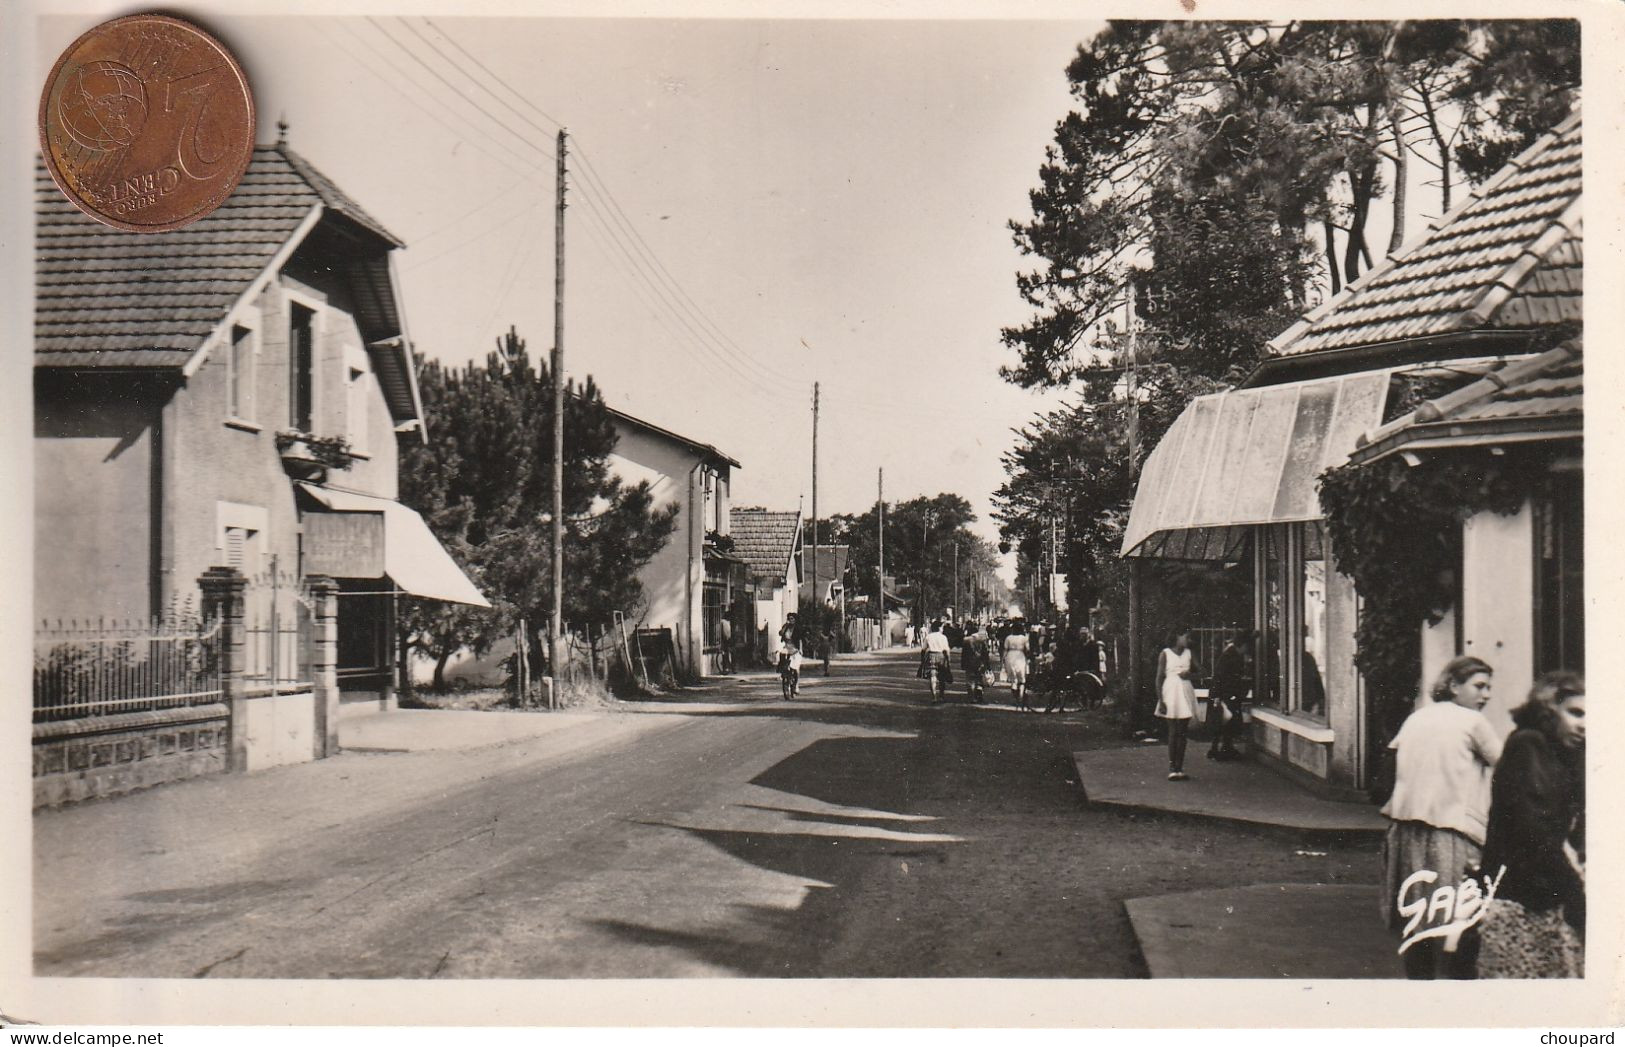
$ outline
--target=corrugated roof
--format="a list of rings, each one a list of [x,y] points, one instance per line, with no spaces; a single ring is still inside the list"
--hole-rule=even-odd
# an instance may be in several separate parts
[[[1410,447],[1472,446],[1502,440],[1560,439],[1581,437],[1583,430],[1583,345],[1577,337],[1539,356],[1509,363],[1361,437],[1352,461],[1369,462]]]
[[[753,509],[730,509],[729,521],[733,552],[747,563],[752,576],[783,581],[786,577],[791,557],[796,547],[801,528],[800,512],[783,512]]]
[[[401,243],[318,171],[285,146],[258,146],[240,185],[216,211],[179,231],[138,235],[104,226],[76,210],[58,190],[41,163],[36,170],[36,364],[43,366],[180,367],[186,362],[319,205],[347,217],[393,247]]]
[[[1311,312],[1269,343],[1275,356],[1291,356],[1491,328],[1539,328],[1581,321],[1582,229],[1582,128],[1578,110],[1474,191],[1463,204],[1431,226],[1428,232]]]

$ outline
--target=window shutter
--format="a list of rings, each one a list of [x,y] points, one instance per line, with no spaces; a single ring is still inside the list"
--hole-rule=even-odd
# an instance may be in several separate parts
[[[244,568],[247,533],[246,529],[238,527],[227,527],[225,535],[225,545],[226,565],[241,572]]]

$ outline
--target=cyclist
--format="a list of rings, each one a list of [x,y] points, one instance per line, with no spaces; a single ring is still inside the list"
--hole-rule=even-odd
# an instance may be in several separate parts
[[[782,699],[787,701],[799,694],[799,674],[802,661],[802,656],[798,645],[788,637],[781,640],[778,652],[778,669],[781,679]]]

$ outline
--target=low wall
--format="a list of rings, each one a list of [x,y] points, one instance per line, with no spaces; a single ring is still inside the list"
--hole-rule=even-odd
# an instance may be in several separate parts
[[[197,707],[128,713],[39,724],[33,726],[34,807],[39,807],[105,796],[112,796],[163,783],[227,771],[229,751],[229,711],[226,705],[217,703]]]
[[[315,719],[313,690],[302,690],[297,692],[250,696],[243,703],[246,746],[245,771],[256,771],[268,768],[309,761],[315,758]]]

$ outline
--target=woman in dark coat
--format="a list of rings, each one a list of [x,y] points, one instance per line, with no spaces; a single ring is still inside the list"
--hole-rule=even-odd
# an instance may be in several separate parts
[[[1482,869],[1487,885],[1495,884],[1494,896],[1480,926],[1479,976],[1489,978],[1583,977],[1585,902],[1583,867],[1585,688],[1583,679],[1573,672],[1552,672],[1538,679],[1525,704],[1514,712],[1515,731],[1507,741],[1494,774]]]

